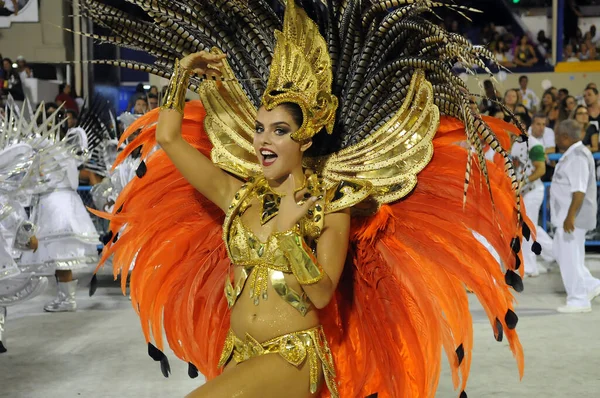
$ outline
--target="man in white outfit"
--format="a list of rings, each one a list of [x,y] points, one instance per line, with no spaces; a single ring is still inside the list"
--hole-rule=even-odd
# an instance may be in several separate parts
[[[540,178],[545,174],[546,168],[546,158],[544,146],[539,140],[534,137],[529,137],[528,142],[514,142],[511,149],[511,156],[513,161],[513,165],[517,174],[517,178],[522,182],[521,192],[525,209],[528,216],[534,225],[537,227],[540,210],[544,196],[544,186]],[[539,271],[535,254],[532,250],[533,239],[528,240],[523,240],[523,252],[525,272],[525,276],[539,276]]]
[[[554,238],[554,254],[558,263],[567,295],[566,305],[558,308],[558,312],[565,313],[591,312],[591,301],[600,294],[600,280],[593,277],[585,265],[585,239],[586,231],[594,229],[596,225],[597,203],[597,190],[595,174],[595,163],[591,153],[581,142],[580,127],[575,120],[566,120],[561,122],[556,132],[556,145],[564,153],[556,166],[552,182],[550,194],[551,200],[551,216],[553,224],[557,226]]]

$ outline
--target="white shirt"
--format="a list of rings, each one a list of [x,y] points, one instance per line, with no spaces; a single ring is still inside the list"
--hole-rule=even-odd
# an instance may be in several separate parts
[[[534,169],[533,163],[530,157],[530,151],[536,146],[544,147],[540,140],[530,135],[527,142],[515,142],[511,148],[511,155],[518,181],[522,180],[522,176],[528,177],[533,173]],[[531,183],[527,183],[527,190],[529,191],[536,188],[543,189],[543,183],[539,178]]]
[[[544,130],[542,137],[534,137],[532,134],[532,130],[530,126],[527,132],[530,138],[531,137],[536,138],[537,140],[541,142],[545,149],[552,148],[554,149],[556,146],[555,139],[555,135],[554,130],[548,127],[545,127]]]
[[[585,192],[585,197],[582,205],[576,216],[575,227],[588,230],[593,230],[596,226],[597,206],[597,190],[595,174],[595,164],[591,151],[580,142],[576,142],[563,155],[558,162],[555,169],[550,190],[551,210],[551,214],[552,224],[561,228],[567,216],[574,192]]]
[[[13,13],[15,12],[15,8],[14,3],[10,0],[4,0],[4,8],[5,8]]]
[[[527,109],[532,110],[533,107],[538,107],[539,105],[539,100],[537,96],[533,90],[528,88],[524,93],[522,89],[518,89],[522,97],[522,103]]]

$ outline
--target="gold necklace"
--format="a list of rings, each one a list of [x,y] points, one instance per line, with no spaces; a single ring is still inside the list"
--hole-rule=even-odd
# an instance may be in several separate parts
[[[285,196],[285,194],[280,194],[272,189],[265,178],[258,185],[256,190],[258,198],[262,206],[261,216],[260,220],[262,225],[264,225],[278,214],[281,198]],[[295,194],[306,188],[308,178],[305,177],[302,186],[296,189],[293,194]]]

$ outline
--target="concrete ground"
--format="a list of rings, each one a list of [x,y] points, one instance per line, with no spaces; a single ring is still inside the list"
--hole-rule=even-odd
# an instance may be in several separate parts
[[[81,397],[122,398],[182,397],[203,382],[202,377],[192,380],[187,377],[187,365],[179,361],[168,351],[173,375],[167,379],[163,378],[158,365],[148,356],[137,318],[128,299],[122,296],[118,287],[106,272],[101,275],[98,291],[94,297],[88,298],[86,283],[90,275],[80,275],[81,284],[78,293],[79,310],[75,313],[47,314],[41,311],[42,306],[54,293],[54,287],[44,295],[15,308],[9,308],[7,339],[8,352],[0,355],[0,398],[68,398]],[[506,343],[496,342],[488,322],[476,299],[471,295],[475,340],[471,374],[467,390],[469,397],[600,397],[600,298],[596,301],[594,311],[588,314],[562,315],[555,312],[556,307],[563,304],[564,294],[558,269],[551,272],[525,281],[526,291],[518,296],[519,304],[517,310],[520,320],[517,328],[525,351],[525,376],[520,382],[516,366]],[[456,397],[445,362],[436,397]],[[600,259],[591,255],[588,263],[596,276],[600,276]]]

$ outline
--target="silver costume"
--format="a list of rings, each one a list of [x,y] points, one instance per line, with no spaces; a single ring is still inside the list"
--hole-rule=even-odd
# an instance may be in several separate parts
[[[28,138],[15,133],[15,116],[6,118],[3,114],[0,120],[0,353],[5,352],[7,347],[4,343],[7,308],[32,298],[44,291],[47,285],[47,278],[33,273],[24,271],[19,268],[17,262],[23,251],[30,250],[30,243],[36,232],[36,226],[29,221],[23,205],[35,180],[32,170],[34,165],[39,166],[41,157],[36,158],[36,154],[32,146],[24,142]]]
[[[11,134],[30,145],[35,153],[31,175],[34,182],[30,188],[32,195],[30,220],[39,227],[36,234],[39,243],[37,252],[24,252],[17,262],[22,274],[34,275],[41,277],[53,275],[56,270],[73,270],[95,265],[98,258],[97,252],[98,236],[89,214],[77,192],[79,172],[77,168],[89,158],[88,139],[85,130],[78,128],[72,129],[62,135],[64,120],[60,120],[62,113],[61,109],[48,116],[42,104],[33,116],[17,118],[11,117],[7,124],[10,128]],[[76,310],[75,299],[75,290],[77,281],[58,283],[58,297],[43,308],[48,311],[72,311]]]

